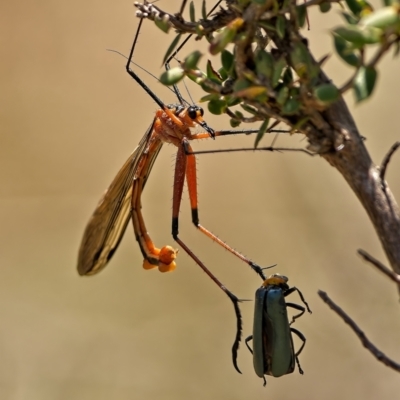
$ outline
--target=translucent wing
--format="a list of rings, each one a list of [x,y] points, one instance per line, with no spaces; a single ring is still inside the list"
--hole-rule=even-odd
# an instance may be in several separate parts
[[[146,149],[153,130],[154,121],[136,148],[119,171],[109,187],[100,200],[94,212],[85,229],[78,255],[78,273],[81,275],[89,275],[94,274],[103,269],[116,250],[130,220],[132,185],[141,157]],[[157,152],[154,156],[154,160],[161,148],[161,143]],[[146,175],[144,182],[148,179]]]

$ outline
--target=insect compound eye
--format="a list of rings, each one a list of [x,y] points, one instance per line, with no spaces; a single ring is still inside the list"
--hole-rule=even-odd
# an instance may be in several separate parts
[[[188,114],[190,118],[194,120],[199,117],[200,114],[201,118],[204,114],[204,112],[203,108],[196,106],[190,106],[188,109]]]
[[[197,111],[195,107],[189,107],[188,112],[189,117],[194,120],[197,118]]]

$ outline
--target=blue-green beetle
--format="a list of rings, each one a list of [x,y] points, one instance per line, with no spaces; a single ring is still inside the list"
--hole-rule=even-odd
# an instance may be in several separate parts
[[[306,339],[302,333],[290,326],[293,322],[307,311],[312,313],[301,292],[295,287],[289,287],[288,283],[288,278],[279,274],[273,274],[266,279],[261,287],[256,291],[254,316],[253,335],[248,337],[245,341],[247,346],[253,355],[253,363],[256,374],[264,379],[264,387],[266,383],[264,375],[270,375],[276,377],[292,373],[295,368],[295,362],[297,363],[300,374],[303,374],[298,358],[305,345]],[[297,291],[306,308],[300,305],[286,302],[284,298],[295,291]],[[292,336],[292,332],[296,334],[303,342],[299,350],[295,353]],[[287,312],[287,307],[291,307],[301,312],[292,317],[292,321],[289,323]],[[249,340],[253,340],[253,350],[248,344]]]

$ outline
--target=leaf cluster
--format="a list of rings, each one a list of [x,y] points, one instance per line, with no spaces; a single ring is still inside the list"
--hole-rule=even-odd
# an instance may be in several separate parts
[[[222,8],[210,17],[206,11],[206,2],[202,3],[200,19],[196,19],[196,9],[193,1],[189,4],[190,21],[185,21],[181,14],[168,14],[149,3],[142,6],[152,9],[147,13],[165,32],[167,26],[172,26],[179,32],[166,53],[164,61],[168,62],[180,48],[178,44],[183,32],[195,34],[198,39],[205,38],[209,43],[209,54],[220,56],[218,61],[208,61],[205,72],[197,65],[202,55],[198,50],[189,54],[178,67],[168,70],[162,75],[161,80],[166,85],[174,85],[186,76],[201,86],[206,93],[200,101],[206,102],[210,112],[218,115],[226,112],[231,118],[232,127],[251,121],[262,121],[259,138],[267,128],[270,119],[289,125],[291,131],[301,131],[307,135],[316,128],[323,112],[339,99],[346,90],[353,89],[357,101],[365,100],[372,94],[377,82],[377,63],[392,46],[398,55],[400,32],[400,0],[385,0],[382,8],[376,11],[364,0],[347,0],[341,12],[345,23],[333,29],[332,33],[336,54],[355,71],[344,86],[339,88],[326,78],[322,68],[327,57],[317,62],[310,51],[307,40],[301,35],[301,30],[308,24],[307,9],[317,5],[322,13],[330,12],[336,0],[312,0],[298,5],[293,0],[231,0],[226,2],[226,8]],[[373,45],[376,53],[367,60],[366,49]]]

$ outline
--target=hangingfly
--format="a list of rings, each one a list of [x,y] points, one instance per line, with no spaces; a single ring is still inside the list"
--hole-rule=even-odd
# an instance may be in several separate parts
[[[237,331],[232,351],[235,368],[240,372],[235,362],[240,340],[242,327],[239,305],[240,300],[221,283],[183,241],[179,238],[178,219],[185,177],[187,183],[192,213],[192,220],[195,226],[214,241],[245,262],[263,278],[265,278],[261,268],[225,243],[200,224],[198,215],[197,198],[196,160],[188,141],[238,133],[249,133],[249,131],[235,132],[230,130],[215,132],[203,119],[203,111],[200,107],[186,103],[175,86],[174,91],[178,98],[180,104],[165,105],[130,68],[132,57],[142,22],[142,18],[135,36],[126,67],[127,71],[152,98],[160,107],[156,114],[152,123],[138,145],[118,173],[98,204],[85,230],[79,251],[78,264],[79,275],[92,275],[104,268],[116,250],[130,219],[132,219],[135,235],[144,258],[143,268],[148,269],[157,268],[162,272],[173,271],[176,266],[175,262],[177,250],[167,245],[160,249],[155,246],[147,231],[141,210],[141,195],[155,161],[163,143],[171,143],[178,147],[176,161],[173,191],[172,226],[172,236],[179,245],[226,294],[233,303],[237,320]],[[191,133],[190,128],[199,126],[205,131],[200,133]]]

